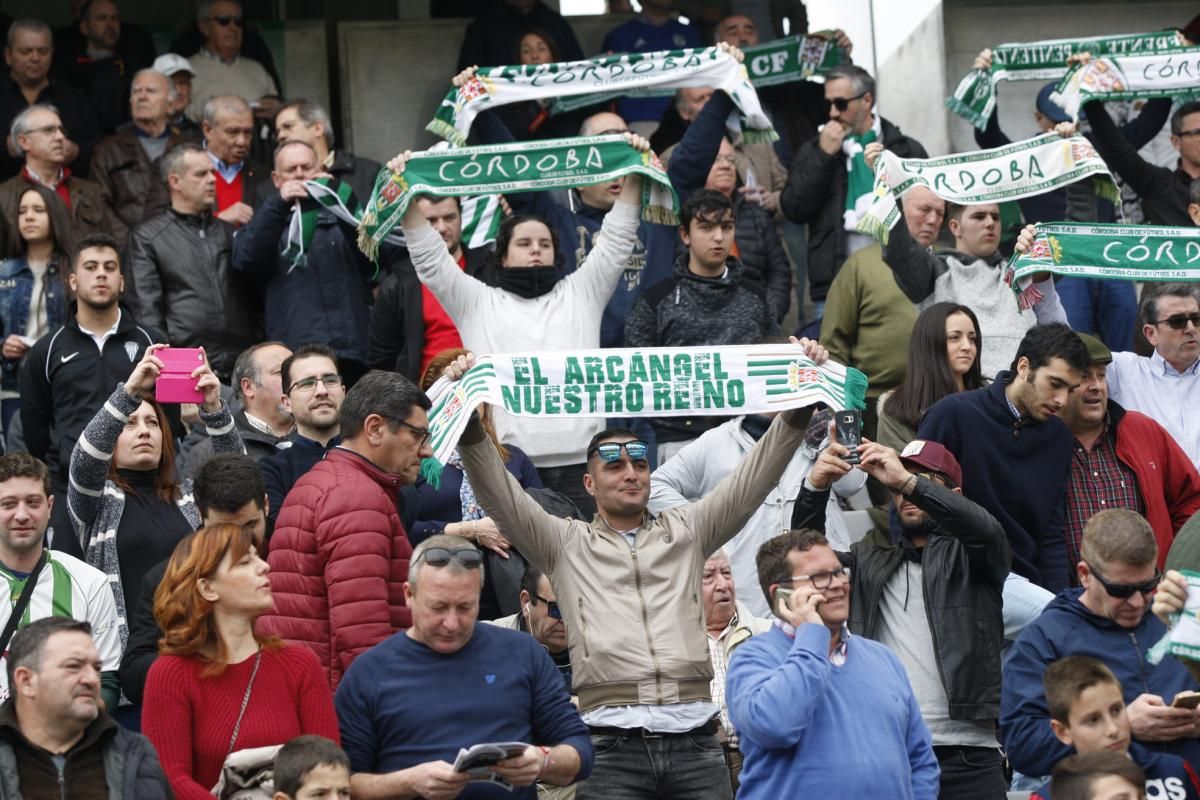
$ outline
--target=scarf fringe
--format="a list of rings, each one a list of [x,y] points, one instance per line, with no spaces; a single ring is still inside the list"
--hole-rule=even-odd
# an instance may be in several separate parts
[[[742,132],[742,136],[745,143],[750,144],[769,144],[779,140],[781,136],[773,129],[763,130],[751,128],[745,128]]]
[[[884,222],[873,215],[867,213],[860,218],[856,226],[856,231],[869,235],[882,244],[886,245],[889,239],[890,233],[890,228]]]
[[[652,224],[671,225],[679,225],[679,216],[671,209],[656,205],[644,205],[642,212],[642,219]]]
[[[421,463],[419,475],[431,486],[436,490],[440,489],[441,477],[444,469],[443,464],[435,458],[424,458]]]
[[[428,123],[426,127],[427,131],[449,142],[454,146],[459,147],[465,146],[468,139],[451,124],[437,118],[435,118]]]
[[[944,102],[944,106],[966,120],[979,130],[984,130],[987,126],[987,116],[980,113],[970,104],[965,102],[954,95],[946,97]]]
[[[868,378],[864,373],[854,367],[847,367],[845,380],[844,391],[847,409],[866,410],[866,394],[868,387]]]

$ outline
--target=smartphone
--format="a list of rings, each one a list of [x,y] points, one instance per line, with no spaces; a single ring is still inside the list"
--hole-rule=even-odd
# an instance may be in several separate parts
[[[775,597],[777,605],[777,614],[786,620],[790,617],[788,610],[788,604],[790,596],[794,593],[794,589],[788,588],[781,586],[777,586]]]
[[[1200,706],[1200,692],[1196,691],[1183,691],[1176,694],[1171,705],[1175,708],[1194,709]]]
[[[860,459],[856,448],[862,443],[862,427],[861,412],[857,410],[842,410],[835,413],[836,431],[836,441],[848,449],[850,453],[843,459],[848,463],[857,465]]]
[[[191,377],[192,372],[205,363],[203,351],[199,348],[167,348],[159,349],[155,354],[164,364],[155,385],[156,400],[161,403],[203,403],[204,393],[195,389],[197,379]]]

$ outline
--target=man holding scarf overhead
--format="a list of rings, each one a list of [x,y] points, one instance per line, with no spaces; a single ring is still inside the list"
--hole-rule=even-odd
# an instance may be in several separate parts
[[[874,141],[903,158],[927,158],[927,153],[919,142],[902,134],[896,126],[875,113],[875,81],[864,69],[846,64],[829,71],[826,77],[825,94],[829,118],[818,135],[801,146],[794,159],[788,181],[779,200],[784,213],[793,222],[809,224],[808,271],[810,293],[819,317],[823,315],[825,297],[838,268],[854,252],[872,243],[871,237],[855,231],[858,221],[871,199],[875,176],[863,157],[864,148]]]

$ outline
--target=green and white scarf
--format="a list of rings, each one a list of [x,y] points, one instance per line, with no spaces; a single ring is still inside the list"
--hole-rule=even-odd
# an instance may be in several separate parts
[[[1111,54],[1095,57],[1087,64],[1075,66],[1066,76],[1051,96],[1073,119],[1077,118],[1082,104],[1092,100],[1102,101],[1161,98],[1190,98],[1200,93],[1200,47],[1184,47],[1178,46],[1144,54],[1124,55]]]
[[[306,255],[311,246],[318,215],[323,208],[342,221],[358,230],[362,213],[357,198],[349,185],[329,177],[305,182],[305,186],[314,202],[295,202],[290,219],[283,255],[290,263],[288,272],[306,263]],[[483,247],[495,240],[503,216],[497,194],[461,197],[462,227],[461,240],[464,247],[471,249]],[[401,247],[407,247],[402,231],[395,230],[384,236],[383,242]]]
[[[1093,56],[1146,54],[1169,51],[1179,47],[1181,43],[1175,31],[1158,31],[1148,33],[1074,39],[1062,39],[1023,43],[1005,43],[992,48],[993,62],[989,70],[972,69],[960,81],[945,105],[980,129],[985,127],[995,108],[997,83],[1007,80],[1058,80],[1067,74],[1067,58],[1075,53],[1090,52]]]
[[[621,134],[490,146],[454,148],[414,153],[401,176],[381,170],[359,228],[359,247],[373,259],[381,243],[401,221],[410,201],[420,194],[455,196],[538,191],[614,180],[627,174],[643,175],[642,217],[650,222],[666,224],[678,223],[678,199],[661,163],[652,152],[641,152],[630,145]]]
[[[556,110],[564,111],[598,102],[597,93],[624,94],[655,92],[671,94],[680,88],[712,88],[727,91],[740,113],[743,135],[747,142],[767,142],[779,139],[763,110],[744,66],[725,51],[712,47],[641,54],[620,54],[573,62],[482,68],[461,87],[452,88],[426,129],[456,145],[464,145],[474,119],[481,111],[509,104],[535,100],[555,100]]]
[[[1100,196],[1116,202],[1117,189],[1105,164],[1087,139],[1081,136],[1064,138],[1055,133],[1049,133],[998,148],[928,159],[903,159],[885,149],[876,164],[874,200],[859,222],[858,230],[886,243],[890,229],[901,220],[901,212],[896,200],[915,186],[924,186],[942,199],[961,205],[1009,201],[1037,195],[1072,183],[1088,176],[1094,176],[1095,191]]]
[[[1200,661],[1200,605],[1195,601],[1200,591],[1200,573],[1182,568],[1181,573],[1186,580],[1188,597],[1181,612],[1171,614],[1169,628],[1162,638],[1149,649],[1145,660],[1152,665],[1158,665],[1168,654],[1177,658],[1195,661]]]
[[[814,75],[822,75],[837,66],[851,63],[847,54],[833,41],[832,32],[822,32],[801,36],[793,36],[743,48],[744,62],[752,84],[756,89],[808,79]]]
[[[1032,284],[1032,275],[1049,271],[1057,275],[1140,281],[1200,281],[1200,228],[1184,228],[1088,223],[1040,223],[1035,226],[1034,242],[1027,252],[1014,254],[1004,273],[1004,280],[1017,292],[1022,309],[1030,307],[1040,298]]]
[[[863,372],[831,362],[818,366],[807,357],[799,345],[754,345],[714,347],[605,349],[485,355],[457,382],[442,378],[429,389],[431,443],[436,461],[446,464],[475,408],[487,401],[519,417],[641,417],[735,415],[770,412],[824,403],[836,409],[865,407],[867,379]]]

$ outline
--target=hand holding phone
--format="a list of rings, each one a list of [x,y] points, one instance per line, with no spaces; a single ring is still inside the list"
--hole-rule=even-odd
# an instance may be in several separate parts
[[[861,411],[851,409],[836,412],[835,417],[837,442],[847,448],[850,453],[843,459],[848,463],[857,465],[860,459],[857,447],[862,444],[862,426]]]
[[[1181,691],[1175,695],[1171,705],[1175,708],[1194,709],[1200,707],[1200,692],[1196,691]]]
[[[794,626],[807,623],[824,624],[819,615],[818,608],[825,600],[824,596],[815,589],[801,596],[798,600],[793,601],[792,596],[796,590],[779,586],[776,590],[776,604],[777,614],[786,622]]]
[[[155,352],[163,365],[155,384],[155,396],[158,403],[189,403],[202,404],[205,398],[204,392],[196,388],[197,380],[191,376],[194,371],[205,364],[203,351],[199,348],[179,348],[166,347]]]

